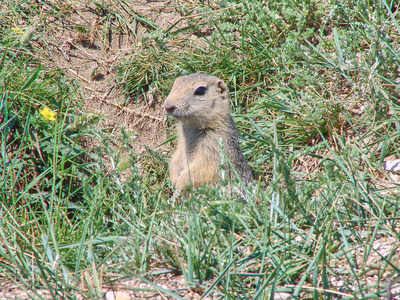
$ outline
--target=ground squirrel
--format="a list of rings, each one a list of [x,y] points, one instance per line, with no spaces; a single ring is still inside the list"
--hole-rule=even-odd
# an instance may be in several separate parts
[[[197,73],[176,78],[171,91],[165,101],[164,106],[167,112],[177,120],[178,144],[170,163],[170,177],[173,184],[179,191],[188,186],[195,188],[205,183],[210,184],[216,183],[219,178],[219,167],[221,163],[221,152],[220,139],[223,143],[223,148],[229,160],[245,184],[253,181],[251,172],[238,144],[238,133],[233,119],[230,114],[230,103],[228,90],[226,84],[216,76],[201,73]],[[229,177],[234,178],[235,174],[232,170],[228,162],[226,168]]]

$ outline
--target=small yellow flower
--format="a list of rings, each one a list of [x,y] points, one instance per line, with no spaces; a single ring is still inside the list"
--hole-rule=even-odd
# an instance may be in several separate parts
[[[39,112],[46,121],[54,121],[56,120],[55,115],[55,113],[47,108],[48,107],[41,107],[43,108],[39,109]]]
[[[17,26],[10,28],[17,34],[23,34],[24,32],[25,31],[21,29]]]

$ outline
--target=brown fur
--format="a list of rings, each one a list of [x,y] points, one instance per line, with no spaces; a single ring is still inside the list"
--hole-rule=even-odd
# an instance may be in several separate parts
[[[245,184],[252,182],[253,178],[247,163],[238,145],[238,133],[234,122],[230,114],[230,103],[228,91],[225,83],[215,76],[202,73],[197,73],[180,77],[175,80],[171,91],[165,101],[164,106],[168,113],[177,119],[178,144],[175,152],[172,157],[170,165],[170,177],[173,184],[180,191],[189,185],[193,188],[200,186],[204,183],[213,184],[219,180],[219,167],[221,163],[221,148],[219,142],[222,138],[224,149],[231,163]],[[226,168],[231,178],[236,177],[228,162]],[[200,86],[206,89],[204,95],[194,93]]]

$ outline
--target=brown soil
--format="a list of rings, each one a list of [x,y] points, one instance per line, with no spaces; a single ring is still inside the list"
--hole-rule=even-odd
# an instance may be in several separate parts
[[[139,22],[135,23],[135,35],[112,27],[104,34],[105,22],[100,10],[92,4],[74,3],[73,13],[62,19],[54,19],[54,27],[45,30],[39,27],[40,39],[32,39],[33,48],[43,50],[38,53],[40,61],[47,67],[65,70],[66,75],[75,79],[80,84],[82,99],[80,100],[84,114],[100,112],[103,116],[99,128],[117,136],[122,125],[129,132],[134,132],[135,139],[131,142],[131,146],[137,153],[141,153],[145,148],[145,144],[156,148],[166,137],[166,115],[162,106],[163,99],[159,99],[151,93],[146,94],[148,99],[143,99],[136,104],[134,100],[127,101],[115,81],[116,67],[127,54],[134,52],[135,47],[139,47],[143,36],[146,32],[146,27]],[[160,26],[170,23],[177,16],[170,10],[164,8],[166,4],[164,1],[136,1],[131,7],[138,15],[142,15]],[[91,29],[83,33],[76,30],[69,30],[78,26]],[[116,10],[116,5],[111,2],[109,7]],[[159,148],[165,150],[166,146]],[[131,95],[132,99],[137,95]]]

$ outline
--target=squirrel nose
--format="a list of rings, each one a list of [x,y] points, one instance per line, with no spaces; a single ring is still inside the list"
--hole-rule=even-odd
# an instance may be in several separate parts
[[[165,108],[168,113],[169,113],[173,112],[176,108],[176,106],[172,104],[170,104],[166,102],[165,101],[164,106]]]

